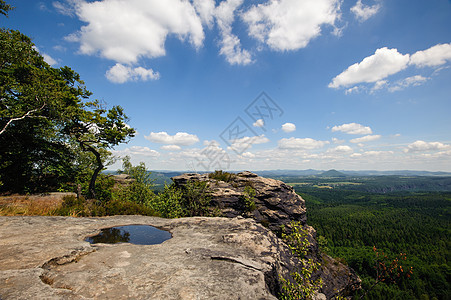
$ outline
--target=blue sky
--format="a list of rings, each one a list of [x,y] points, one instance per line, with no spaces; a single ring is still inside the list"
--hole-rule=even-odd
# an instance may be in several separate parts
[[[139,132],[129,143],[116,147],[113,152],[117,156],[131,155],[133,163],[143,161],[150,169],[202,171],[218,169],[237,170],[294,169],[397,170],[402,169],[439,171],[451,171],[451,2],[444,0],[421,1],[417,0],[280,0],[254,1],[232,0],[113,0],[93,1],[71,0],[50,1],[10,0],[16,9],[2,20],[2,26],[18,29],[31,37],[46,61],[56,67],[68,65],[80,74],[94,98],[103,100],[109,105],[122,105],[130,118],[129,124]],[[117,162],[110,169],[120,167]]]

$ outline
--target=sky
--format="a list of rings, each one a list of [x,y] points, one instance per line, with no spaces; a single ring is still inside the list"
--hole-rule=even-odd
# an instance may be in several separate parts
[[[1,18],[1,26],[16,29],[31,37],[38,50],[53,67],[69,66],[80,74],[93,98],[101,100],[109,106],[121,105],[130,119],[127,123],[138,132],[131,140],[112,149],[113,154],[119,157],[129,155],[134,165],[142,161],[151,170],[211,171],[215,170],[328,169],[351,170],[410,170],[451,171],[451,1],[447,0],[222,0],[108,0],[96,1],[74,0],[45,1],[27,0],[9,0],[17,8],[6,18]],[[110,169],[121,168],[119,159]]]

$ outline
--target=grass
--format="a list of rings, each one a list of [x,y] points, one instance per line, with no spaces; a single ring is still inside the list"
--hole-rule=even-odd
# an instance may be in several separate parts
[[[63,200],[62,201],[63,194],[55,194],[39,195],[20,195],[0,196],[0,216],[42,216],[55,215],[55,212],[61,207]]]

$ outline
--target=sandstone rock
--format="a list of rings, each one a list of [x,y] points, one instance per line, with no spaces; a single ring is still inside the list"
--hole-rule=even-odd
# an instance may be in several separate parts
[[[278,287],[278,270],[293,264],[288,248],[269,230],[249,219],[205,218],[165,219],[137,216],[119,216],[102,218],[28,217],[0,217],[0,299],[7,299],[189,299],[277,299],[274,295]],[[85,237],[95,234],[102,228],[129,224],[147,224],[171,231],[173,238],[161,244],[147,246],[127,244],[90,244],[84,241]]]
[[[171,178],[177,186],[182,187],[190,181],[206,181],[212,191],[212,206],[219,208],[223,216],[232,218],[237,216],[252,217],[258,222],[266,226],[277,233],[282,225],[288,225],[291,220],[296,221],[301,221],[304,225],[306,221],[306,216],[305,201],[298,195],[297,195],[292,187],[280,181],[261,177],[248,171],[236,174],[227,182],[210,178],[208,174],[204,174],[188,173]],[[250,210],[243,204],[243,197],[246,197],[245,190],[246,186],[252,187],[256,191],[256,196],[252,200],[255,204],[255,209]]]
[[[275,299],[279,286],[279,275],[287,276],[294,268],[297,262],[286,245],[272,232],[251,219],[237,218],[207,218],[203,217],[172,219],[138,216],[116,216],[99,218],[39,217],[0,217],[0,299],[206,299]],[[90,244],[83,240],[88,236],[96,235],[102,228],[137,224],[150,225],[172,232],[172,238],[159,245],[105,244]],[[330,297],[334,294],[325,289],[316,295]],[[345,286],[336,285],[335,289],[341,289]]]

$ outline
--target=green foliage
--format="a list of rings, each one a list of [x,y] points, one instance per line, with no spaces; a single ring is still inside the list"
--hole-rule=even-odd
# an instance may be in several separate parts
[[[250,212],[254,211],[256,208],[255,202],[254,201],[256,194],[256,192],[254,188],[250,186],[245,186],[244,192],[243,193],[239,198],[243,207],[244,207],[245,211]]]
[[[7,3],[3,0],[0,0],[0,14],[3,14],[4,16],[8,16],[8,11],[12,10],[13,9],[15,8],[8,4],[5,4]]]
[[[184,212],[184,216],[208,216],[212,213],[210,211],[211,191],[208,186],[207,182],[201,181],[190,181],[182,188],[182,205]]]
[[[290,224],[291,232],[287,233],[282,229],[282,237],[289,247],[292,253],[298,258],[300,263],[299,268],[299,272],[295,272],[291,273],[292,280],[290,280],[280,277],[281,285],[281,294],[278,299],[287,300],[291,300],[312,299],[316,291],[322,287],[322,278],[313,279],[313,275],[321,266],[319,262],[315,262],[312,258],[307,258],[308,251],[310,244],[308,240],[308,231],[303,227],[301,223],[292,221]]]
[[[185,216],[184,211],[182,204],[182,198],[183,194],[181,190],[177,188],[173,185],[165,185],[164,190],[157,195],[152,201],[147,204],[162,217],[167,218],[176,218]]]
[[[134,202],[134,203],[145,204],[152,200],[155,196],[152,190],[153,184],[153,179],[151,179],[151,173],[146,169],[145,163],[141,162],[138,166],[133,166],[130,161],[130,157],[127,156],[123,158],[123,171],[118,172],[128,175],[136,181],[126,186],[120,186],[116,188],[113,192],[113,198],[115,199]]]
[[[43,191],[60,187],[77,180],[78,152],[82,151],[91,153],[91,174],[88,192],[88,196],[93,197],[96,191],[96,182],[98,174],[103,170],[106,161],[104,152],[112,147],[126,141],[134,135],[134,130],[126,125],[127,117],[121,107],[115,106],[107,110],[97,100],[87,101],[91,93],[86,88],[79,75],[68,67],[52,68],[36,50],[30,38],[18,31],[1,28],[0,33],[0,145],[0,180],[4,184],[0,187],[5,191],[12,192]],[[11,8],[3,0],[0,4],[0,12],[4,14]]]
[[[395,257],[400,253],[408,251],[409,259],[409,265],[413,267],[413,273],[408,280],[404,277],[392,284],[380,281],[363,299],[419,299],[421,295],[427,295],[431,298],[444,299],[451,294],[449,257],[451,257],[450,222],[451,194],[444,192],[402,193],[380,194],[357,191],[341,190],[310,189],[306,188],[309,194],[300,194],[306,201],[309,224],[317,230],[318,234],[325,237],[327,241],[328,254],[334,257],[342,257],[359,275],[363,281],[363,288],[367,290],[375,283],[378,276],[377,271],[374,266],[373,246],[386,250],[387,257]]]
[[[222,171],[223,170],[215,170],[215,171],[209,174],[209,178],[221,181],[228,182],[229,182],[236,178],[236,174],[231,173]]]

